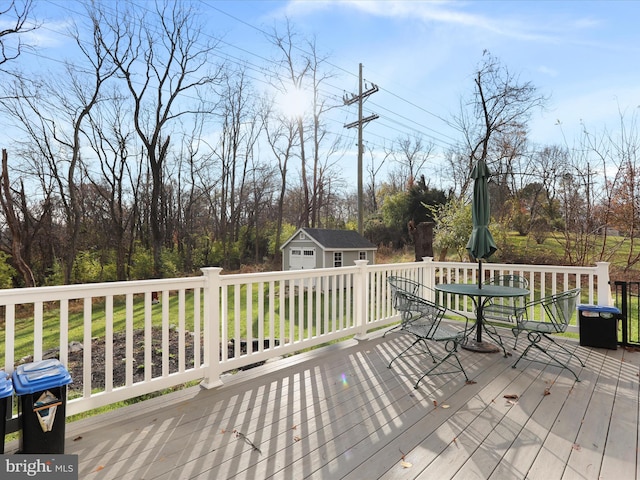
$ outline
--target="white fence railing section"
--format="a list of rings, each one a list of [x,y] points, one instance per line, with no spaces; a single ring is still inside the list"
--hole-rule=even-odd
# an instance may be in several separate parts
[[[222,275],[220,268],[204,268],[200,277],[0,290],[0,367],[10,374],[20,362],[40,360],[48,356],[58,357],[71,371],[76,385],[69,386],[66,413],[71,415],[192,381],[200,381],[203,388],[213,388],[221,384],[226,373],[343,338],[366,339],[367,332],[397,322],[398,318],[392,308],[387,276],[398,275],[409,277],[429,287],[445,282],[477,282],[478,269],[475,263],[438,262],[426,257],[424,262],[378,265],[368,265],[366,261],[357,261],[355,266],[325,269]],[[608,262],[586,267],[514,265],[486,263],[483,267],[483,279],[500,274],[515,273],[526,276],[530,283],[531,298],[582,286],[581,303],[610,305]],[[435,300],[464,313],[473,313],[473,304],[461,297],[439,295]]]

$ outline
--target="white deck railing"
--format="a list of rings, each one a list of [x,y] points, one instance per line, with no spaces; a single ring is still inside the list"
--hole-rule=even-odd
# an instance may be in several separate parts
[[[357,261],[355,266],[327,269],[221,275],[221,268],[205,268],[200,277],[0,290],[0,322],[4,327],[0,332],[0,340],[4,346],[0,361],[7,373],[11,373],[26,352],[36,362],[54,347],[63,364],[68,365],[71,342],[82,342],[82,390],[78,396],[71,395],[65,411],[70,415],[196,380],[206,389],[220,385],[226,372],[348,337],[365,339],[368,331],[399,321],[393,310],[386,278],[394,274],[416,279],[426,286],[425,294],[434,294],[428,289],[441,282],[477,282],[477,264],[471,263],[436,262],[426,258],[424,262],[378,265],[367,265],[367,261]],[[484,275],[517,273],[528,277],[532,297],[540,292],[553,293],[582,285],[582,303],[610,304],[608,263],[601,263],[594,267],[579,267],[484,264]],[[442,296],[436,300],[464,313],[473,313],[472,303],[458,297]],[[91,341],[104,337],[103,371],[92,371],[92,359],[96,354]],[[144,354],[142,365],[134,359],[134,347],[142,347]],[[28,338],[28,345],[17,345],[16,340]],[[177,335],[177,346],[169,339]],[[157,291],[159,303],[152,301]],[[125,372],[114,376],[118,368]],[[94,379],[105,377],[99,384]]]

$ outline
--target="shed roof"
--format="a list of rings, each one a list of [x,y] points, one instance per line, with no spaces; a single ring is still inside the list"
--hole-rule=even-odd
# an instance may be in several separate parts
[[[376,245],[372,243],[355,231],[351,230],[324,229],[320,229],[303,227],[296,232],[290,239],[285,242],[281,248],[283,248],[292,240],[297,237],[300,232],[304,232],[313,240],[324,249],[361,249],[365,250],[376,249]]]

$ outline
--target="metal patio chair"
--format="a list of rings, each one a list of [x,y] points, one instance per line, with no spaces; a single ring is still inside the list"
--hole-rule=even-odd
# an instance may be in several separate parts
[[[573,352],[554,340],[552,334],[566,332],[568,325],[575,312],[581,289],[577,288],[565,292],[544,297],[540,299],[528,302],[519,310],[516,327],[512,329],[516,339],[516,346],[520,334],[526,332],[526,336],[529,343],[514,364],[513,369],[529,353],[532,348],[538,350],[547,360],[536,358],[530,359],[531,361],[549,365],[554,365],[570,371],[579,382],[578,376],[568,365],[573,356],[584,368],[584,362]],[[544,320],[529,320],[528,312],[544,313]]]
[[[468,382],[468,377],[456,354],[458,346],[465,338],[465,332],[441,323],[445,313],[446,309],[430,301],[397,288],[394,295],[394,306],[400,313],[402,317],[400,328],[401,332],[413,335],[415,338],[412,344],[390,361],[388,368],[398,359],[404,356],[429,354],[433,361],[434,365],[420,376],[416,382],[414,388],[418,388],[421,381],[424,377],[431,374],[435,375],[462,372]],[[437,357],[428,345],[430,341],[438,342],[444,345],[446,354],[441,358]],[[452,369],[439,369],[444,365],[448,366]],[[415,350],[415,353],[407,354],[411,350]]]
[[[485,300],[483,304],[482,313],[484,322],[483,326],[488,335],[498,344],[503,351],[505,357],[509,356],[500,335],[494,326],[486,322],[485,320],[512,323],[516,323],[519,314],[525,303],[523,297],[492,297]],[[529,284],[527,279],[522,276],[511,274],[499,275],[491,278],[482,284],[521,288],[528,289]]]
[[[397,295],[398,292],[404,292],[414,296],[420,297],[423,289],[432,290],[418,282],[405,277],[397,276],[389,276],[387,279],[391,291],[393,308],[401,314],[401,323],[386,331],[383,335],[384,338],[387,333],[402,330],[405,319],[405,314],[406,308],[402,306],[403,297]]]
[[[487,300],[483,307],[483,317],[486,319],[512,323],[516,323],[519,312],[524,305],[524,301],[521,296],[516,298],[491,298]],[[527,278],[517,275],[510,274],[508,275],[501,275],[493,277],[483,284],[490,285],[496,285],[514,287],[528,289],[529,284]]]

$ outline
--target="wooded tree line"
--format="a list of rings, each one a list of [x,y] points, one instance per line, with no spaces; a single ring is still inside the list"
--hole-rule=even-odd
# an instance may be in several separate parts
[[[357,203],[352,178],[346,178],[342,162],[349,146],[328,127],[328,112],[343,106],[323,93],[325,84],[337,75],[312,39],[301,38],[287,21],[264,38],[272,45],[273,56],[262,67],[270,88],[252,78],[246,63],[228,61],[221,42],[206,32],[191,2],[158,2],[143,10],[129,2],[87,2],[86,17],[70,30],[76,51],[72,61],[64,62],[64,72],[25,72],[20,32],[38,26],[27,21],[33,13],[32,2],[15,0],[0,16],[16,20],[15,27],[0,34],[2,87],[0,105],[3,122],[12,131],[12,144],[3,146],[1,196],[3,226],[0,247],[5,257],[0,275],[4,285],[34,285],[174,276],[214,264],[230,269],[268,259],[279,265],[279,247],[297,227],[348,228],[355,225]],[[468,228],[463,220],[470,192],[470,170],[476,159],[484,158],[492,171],[493,216],[499,225],[546,242],[551,236],[565,243],[567,261],[580,264],[592,261],[592,245],[615,228],[632,239],[636,237],[639,192],[636,179],[637,117],[621,115],[620,133],[596,136],[586,133],[576,146],[532,146],[527,140],[527,121],[546,101],[531,84],[521,81],[488,52],[481,60],[468,96],[452,119],[460,133],[459,145],[441,152],[417,133],[403,136],[384,149],[367,151],[365,236],[377,243],[399,247],[410,242],[407,223],[437,220],[437,245],[450,252],[460,250],[460,226]],[[288,116],[278,99],[297,90],[310,92],[311,103],[304,115]],[[435,158],[444,158],[450,191],[435,189]],[[610,256],[615,239],[604,243],[600,257]]]

